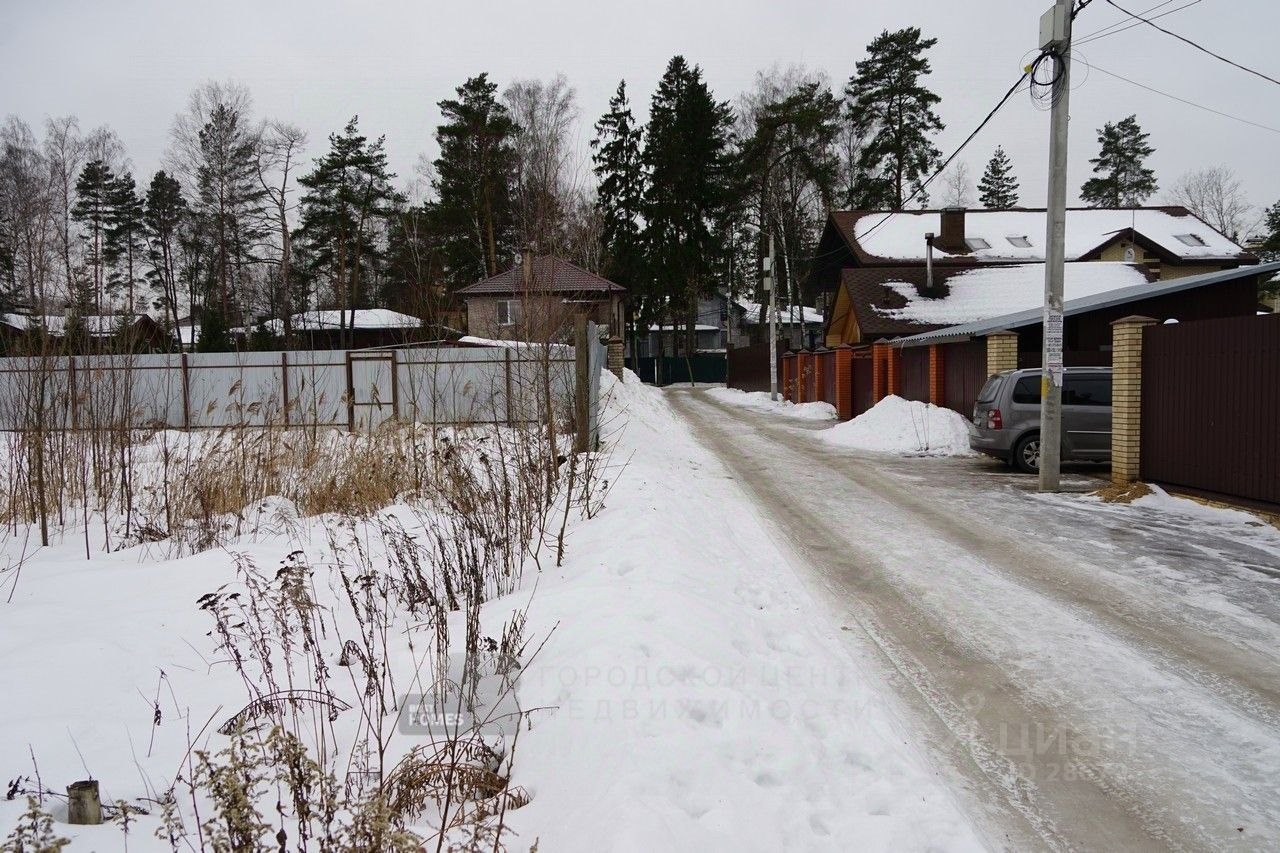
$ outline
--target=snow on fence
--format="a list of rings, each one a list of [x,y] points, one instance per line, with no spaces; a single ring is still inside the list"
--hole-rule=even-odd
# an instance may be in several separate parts
[[[399,348],[360,350],[143,355],[37,356],[0,359],[0,429],[127,427],[216,428],[259,425],[329,427],[368,430],[392,419],[440,424],[527,423],[545,419],[548,393],[557,411],[571,411],[575,379],[572,346],[513,345],[497,347]],[[588,355],[594,368],[602,358],[594,345]],[[593,400],[598,393],[598,375],[591,376]]]

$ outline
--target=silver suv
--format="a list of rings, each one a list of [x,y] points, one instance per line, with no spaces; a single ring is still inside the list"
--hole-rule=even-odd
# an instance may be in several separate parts
[[[978,395],[969,429],[971,449],[1002,459],[1026,473],[1038,472],[1040,452],[1041,368],[1005,371],[990,377]],[[1070,367],[1064,372],[1061,460],[1106,462],[1111,459],[1112,371],[1104,367]]]

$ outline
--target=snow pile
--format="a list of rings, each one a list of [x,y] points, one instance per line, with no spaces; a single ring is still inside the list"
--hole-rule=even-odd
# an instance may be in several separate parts
[[[838,446],[887,453],[942,456],[973,456],[969,447],[967,421],[954,411],[927,403],[906,400],[893,394],[883,399],[872,408],[850,421],[840,424],[819,434],[822,439]]]
[[[945,325],[971,322],[1034,308],[1043,304],[1044,264],[1021,264],[1011,266],[978,268],[951,274],[946,281],[949,292],[945,298],[922,297],[913,283],[889,281],[886,285],[904,297],[908,304],[900,309],[876,308],[877,313],[898,319]],[[1069,300],[1148,283],[1146,276],[1135,265],[1107,262],[1065,264],[1064,296]]]
[[[772,400],[769,392],[745,392],[739,389],[716,387],[707,389],[705,393],[716,400],[727,404],[797,419],[824,421],[837,419],[838,415],[835,407],[826,402],[793,403],[779,396],[777,400]]]
[[[1262,524],[1257,516],[1245,510],[1221,506],[1210,505],[1188,498],[1172,495],[1157,485],[1147,484],[1152,492],[1130,502],[1132,506],[1183,516],[1191,520],[1226,526],[1250,525],[1255,526]]]

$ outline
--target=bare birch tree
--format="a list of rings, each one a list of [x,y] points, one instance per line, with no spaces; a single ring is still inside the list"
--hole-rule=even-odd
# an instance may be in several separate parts
[[[561,73],[549,81],[519,79],[508,86],[502,95],[517,126],[515,141],[517,167],[513,189],[513,211],[520,246],[536,245],[540,252],[564,252],[565,228],[580,177],[580,164],[575,163],[571,135],[572,129],[579,115],[575,100],[575,91]]]
[[[1168,201],[1185,207],[1207,223],[1231,239],[1238,241],[1252,207],[1245,196],[1241,183],[1232,170],[1225,166],[1217,166],[1185,173],[1166,194]]]
[[[291,201],[291,175],[307,142],[307,134],[297,126],[274,120],[267,122],[261,130],[257,161],[257,174],[266,198],[265,215],[271,226],[279,234],[279,251],[274,306],[279,311],[286,347],[292,339],[292,250],[290,228],[290,217],[297,205]]]

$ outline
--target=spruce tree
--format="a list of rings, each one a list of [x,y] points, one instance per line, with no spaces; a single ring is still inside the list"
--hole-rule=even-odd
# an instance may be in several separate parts
[[[72,218],[84,228],[83,236],[86,241],[85,261],[92,273],[91,293],[73,294],[74,300],[84,309],[92,308],[95,314],[102,314],[102,305],[106,282],[107,252],[107,233],[111,218],[112,190],[115,177],[109,166],[101,160],[93,160],[85,165],[76,182],[76,202],[72,210]]]
[[[384,251],[380,238],[399,198],[391,185],[394,174],[389,171],[382,137],[372,142],[358,131],[358,117],[352,117],[341,134],[330,134],[330,150],[316,161],[312,171],[298,180],[305,190],[300,203],[300,225],[296,235],[301,260],[308,272],[329,281],[331,302],[339,309],[352,310],[369,305],[370,285],[381,273]],[[339,327],[348,328],[344,316]]]
[[[437,199],[434,212],[441,233],[449,283],[457,288],[505,270],[516,251],[511,208],[511,195],[516,166],[516,154],[513,143],[516,126],[505,106],[496,99],[497,86],[483,72],[456,89],[457,98],[439,101],[444,121],[435,131],[441,154],[434,162],[436,173],[433,184]]]
[[[726,249],[727,215],[733,196],[734,162],[730,148],[733,113],[728,103],[715,101],[698,66],[690,67],[681,55],[671,59],[652,99],[642,160],[649,175],[644,199],[645,241],[653,283],[670,317],[684,320],[686,355],[696,347],[694,330],[698,298],[712,290],[719,261]]]
[[[1145,167],[1145,161],[1155,151],[1148,143],[1148,135],[1142,131],[1134,114],[1115,124],[1109,122],[1099,131],[1100,155],[1090,160],[1096,177],[1087,180],[1081,188],[1081,200],[1094,207],[1113,208],[1134,207],[1140,205],[1156,192],[1157,186],[1154,170]]]
[[[160,302],[168,321],[176,330],[179,318],[179,298],[177,294],[180,228],[188,214],[187,204],[178,181],[162,170],[153,176],[146,193],[143,215],[143,223],[147,240],[148,279],[154,290],[161,294]]]
[[[858,62],[845,91],[849,104],[848,117],[855,135],[863,140],[857,167],[862,185],[852,200],[857,207],[902,209],[910,195],[918,191],[941,156],[931,140],[931,135],[945,128],[934,109],[941,99],[921,82],[932,71],[926,52],[937,43],[937,39],[924,39],[919,28],[912,27],[893,32],[885,31],[867,46],[867,59]]]
[[[131,314],[137,310],[136,286],[138,282],[137,274],[144,247],[143,201],[137,194],[134,179],[128,171],[112,180],[108,188],[110,207],[106,238],[106,258],[113,268],[109,281],[114,291],[124,293],[126,297],[126,313]]]
[[[595,124],[596,137],[591,142],[593,167],[598,183],[595,205],[602,219],[601,243],[604,255],[604,273],[606,277],[626,287],[634,309],[640,320],[647,325],[655,319],[650,309],[652,300],[644,273],[644,253],[641,238],[641,220],[645,190],[644,173],[641,158],[642,129],[635,123],[626,91],[626,83],[622,80],[609,103],[609,109]]]
[[[978,184],[980,202],[987,209],[1005,209],[1017,206],[1019,199],[1019,183],[1012,171],[1012,164],[1002,147],[997,147]]]

